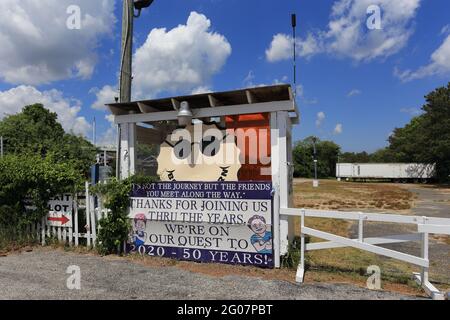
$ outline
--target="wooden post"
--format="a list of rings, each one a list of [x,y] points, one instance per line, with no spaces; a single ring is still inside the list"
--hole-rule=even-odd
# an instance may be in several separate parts
[[[85,211],[86,215],[86,227],[88,228],[85,228],[87,243],[87,247],[90,247],[91,245],[91,234],[90,230],[91,226],[90,221],[90,213],[91,209],[90,204],[89,183],[89,182],[86,181],[85,184],[85,201],[86,207]]]
[[[424,232],[420,235],[422,236],[421,247],[421,255],[423,259],[429,259],[428,248],[429,250],[428,235],[430,235],[426,232]],[[429,281],[428,276],[428,268],[426,267],[422,267],[421,272],[421,282],[422,286],[428,282]],[[423,224],[427,223],[426,222],[426,217],[422,217],[423,221]]]
[[[287,152],[287,126],[288,112],[284,111],[276,112],[275,130],[277,133],[276,140],[277,138],[277,154],[272,153],[272,159],[278,158],[275,165],[272,161],[272,166],[278,165],[278,169],[276,172],[277,178],[279,185],[279,207],[284,208],[289,208],[289,176]],[[289,244],[293,239],[293,224],[291,224],[291,228],[289,228],[289,218],[285,216],[279,216],[280,240],[280,255],[285,255],[288,251]],[[289,229],[291,229],[291,234],[289,234]]]
[[[279,155],[278,145],[277,112],[273,112],[270,114],[271,142],[271,172],[272,176],[273,198],[273,217],[272,221],[273,233],[273,240],[274,264],[276,268],[280,268],[280,256],[282,255],[281,251],[280,238],[280,224],[279,215],[280,211],[279,200],[279,192],[280,194],[279,185],[279,160],[278,153]]]
[[[363,242],[363,213],[361,212],[359,213],[358,226],[358,240],[359,242]]]
[[[44,247],[45,244],[45,238],[46,236],[45,232],[46,222],[45,217],[42,217],[41,224],[41,237],[42,235],[41,243]]]
[[[92,237],[92,245],[95,249],[96,243],[96,211],[94,199],[94,196],[91,196],[91,222],[90,226]]]
[[[305,265],[305,234],[303,233],[305,220],[305,209],[301,209],[301,240],[300,257],[300,261],[299,265],[297,269],[296,277],[296,281],[300,283],[303,283],[304,279]]]
[[[75,246],[78,246],[79,244],[79,238],[78,219],[78,194],[75,194],[74,199],[74,219],[73,224],[75,236],[74,235],[74,240]]]

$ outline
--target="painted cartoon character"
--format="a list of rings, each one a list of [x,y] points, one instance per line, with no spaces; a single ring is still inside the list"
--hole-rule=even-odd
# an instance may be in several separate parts
[[[133,240],[136,247],[137,248],[140,246],[145,244],[147,233],[145,232],[146,228],[146,219],[147,221],[145,214],[141,213],[135,215],[134,220],[134,229]]]
[[[233,133],[227,131],[215,122],[210,123],[198,123],[183,128],[179,128],[171,132],[160,146],[160,152],[157,158],[158,168],[157,174],[162,181],[237,181],[238,177],[238,172],[241,167],[240,156],[240,150],[237,146]]]
[[[263,253],[268,254],[272,253],[272,232],[267,230],[268,228],[266,224],[266,221],[264,217],[259,215],[253,215],[248,221],[248,227],[255,233],[251,236],[250,241],[258,253]]]

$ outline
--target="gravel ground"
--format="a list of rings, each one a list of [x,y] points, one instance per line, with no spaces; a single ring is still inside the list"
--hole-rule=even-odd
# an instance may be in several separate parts
[[[346,300],[359,299],[410,299],[414,297],[380,291],[373,291],[346,284],[305,284],[301,285],[284,281],[274,280],[265,280],[253,277],[234,276],[214,277],[188,271],[175,267],[153,267],[140,265],[121,258],[106,257],[53,250],[49,248],[36,248],[30,252],[26,252],[0,257],[0,299],[43,299],[47,300],[60,299],[202,299],[243,299],[247,300],[266,299],[342,299]],[[66,286],[67,279],[70,275],[65,273],[69,265],[76,265],[80,267],[81,273],[81,290],[69,290]]]

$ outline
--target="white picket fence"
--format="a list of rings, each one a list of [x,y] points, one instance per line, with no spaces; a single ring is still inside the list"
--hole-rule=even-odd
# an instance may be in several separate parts
[[[434,299],[444,299],[444,295],[430,283],[428,276],[429,263],[429,234],[443,234],[450,235],[450,219],[446,218],[439,218],[420,216],[409,216],[405,215],[352,212],[331,211],[291,208],[281,208],[281,214],[287,216],[299,216],[301,219],[301,255],[296,277],[297,282],[303,282],[305,267],[305,251],[347,247],[351,247],[396,259],[416,265],[421,268],[421,273],[415,273],[414,276],[417,282],[422,286],[426,293]],[[339,219],[354,220],[358,221],[358,239],[351,239],[315,229],[305,226],[305,217]],[[396,223],[405,224],[413,224],[417,226],[417,233],[364,238],[364,221]],[[407,242],[410,241],[417,241],[421,243],[421,256],[419,257],[379,246],[376,245],[383,244]],[[305,244],[305,236],[307,235],[327,240],[329,241]]]
[[[58,240],[58,242],[67,244],[71,246],[80,246],[80,239],[86,239],[86,245],[89,247],[95,247],[97,238],[98,222],[103,215],[107,214],[107,210],[101,207],[101,199],[98,199],[98,207],[94,206],[95,197],[88,191],[90,186],[87,181],[85,184],[85,193],[73,195],[72,212],[71,216],[72,222],[70,227],[62,226],[49,226],[47,222],[47,217],[43,217],[41,222],[32,227],[31,231],[43,246],[51,240]],[[79,210],[85,210],[85,218],[83,222],[79,221]]]

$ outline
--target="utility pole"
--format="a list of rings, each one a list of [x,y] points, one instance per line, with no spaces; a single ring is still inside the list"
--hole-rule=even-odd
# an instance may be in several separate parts
[[[120,95],[119,99],[120,103],[129,102],[131,101],[131,93],[132,71],[132,62],[133,30],[134,8],[134,4],[133,0],[123,0],[122,34],[121,51],[121,59],[120,82]]]
[[[132,75],[132,60],[133,38],[133,19],[139,17],[142,9],[149,7],[153,2],[153,0],[123,0],[122,30],[121,45],[121,58],[119,92],[119,103],[126,103],[131,101]],[[119,180],[120,179],[121,163],[123,160],[126,168],[128,164],[127,174],[134,173],[130,166],[135,164],[135,153],[134,142],[136,130],[136,124],[119,124],[117,127],[117,133],[118,139],[116,157],[116,175]],[[123,158],[121,154],[122,148],[121,142],[122,140],[122,134],[126,137],[132,136],[131,140],[124,151]],[[135,8],[137,11],[137,15],[135,15]]]
[[[317,161],[316,144],[317,138],[315,137],[313,137],[313,152],[314,170],[314,177],[315,177],[313,181],[313,187],[317,187],[319,186],[319,182],[317,178]]]
[[[0,157],[3,158],[3,153],[4,155],[3,148],[3,136],[0,136]]]

